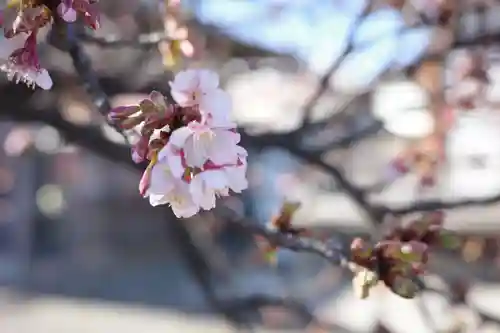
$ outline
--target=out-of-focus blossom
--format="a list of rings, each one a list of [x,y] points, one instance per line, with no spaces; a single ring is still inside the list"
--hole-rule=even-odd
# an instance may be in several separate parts
[[[97,0],[61,0],[59,5],[57,7],[57,11],[63,20],[67,22],[75,22],[79,13],[82,14],[85,22],[88,26],[95,30],[95,29],[99,28],[100,22],[99,12],[97,8]]]
[[[10,38],[21,33],[36,33],[38,29],[43,27],[50,23],[52,19],[49,9],[45,6],[39,6],[29,7],[20,9],[12,7],[8,7],[1,10],[1,25],[4,30],[5,37]]]
[[[7,77],[17,83],[22,82],[31,87],[39,86],[44,89],[50,89],[53,83],[47,70],[41,66],[37,52],[37,34],[40,29],[52,23],[54,13],[58,13],[62,17],[63,21],[70,22],[76,21],[78,13],[82,14],[87,25],[94,29],[99,27],[99,13],[97,7],[97,0],[62,0],[53,2],[49,1],[31,1],[15,0],[9,2],[6,7],[0,10],[0,25],[6,40],[0,41],[0,60],[3,60],[0,69],[7,73]],[[24,45],[12,48],[20,37],[25,39]]]
[[[389,179],[387,180],[393,180],[394,178],[398,178],[403,175],[409,172],[410,170],[410,164],[404,156],[398,156],[390,162],[386,171],[386,175]]]
[[[75,9],[73,7],[73,1],[71,0],[62,0],[58,7],[57,6],[58,13],[64,21],[69,22],[75,22],[77,18],[77,13]]]
[[[189,35],[187,27],[185,25],[180,1],[165,0],[162,5],[161,8],[164,15],[164,31],[170,40],[165,40],[158,43],[158,48],[162,56],[164,66],[171,69],[182,63],[183,57],[192,58],[195,52],[195,48],[189,39]]]
[[[230,121],[231,102],[228,94],[219,88],[219,78],[217,74],[208,70],[188,70],[179,73],[170,84],[172,88],[171,92],[175,102],[168,102],[164,96],[158,92],[153,92],[137,105],[119,107],[112,110],[108,118],[122,129],[130,129],[142,123],[141,137],[132,149],[132,158],[136,163],[149,160],[149,164],[139,184],[139,191],[154,206],[166,204],[170,205],[177,217],[190,217],[201,209],[209,210],[215,207],[217,197],[230,195],[230,191],[238,193],[249,187],[246,177],[247,161],[247,151],[239,146],[240,137],[235,128],[235,124]]]
[[[9,80],[14,80],[16,83],[23,82],[29,87],[35,88],[37,85],[43,89],[50,89],[52,86],[52,80],[47,70],[41,67],[36,50],[36,33],[31,33],[26,39],[23,47],[17,49],[12,52],[4,63],[0,65],[0,70],[6,72]],[[15,37],[10,39],[4,39],[2,44],[0,44],[0,49],[4,45],[7,50],[19,41]]]

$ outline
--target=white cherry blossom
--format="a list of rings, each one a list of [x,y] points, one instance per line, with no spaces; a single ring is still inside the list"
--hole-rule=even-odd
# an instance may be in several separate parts
[[[171,208],[176,217],[181,218],[187,218],[191,217],[195,215],[199,212],[199,207],[193,200],[190,193],[189,188],[189,184],[181,180],[177,180],[174,182],[174,186],[172,190],[162,197],[158,197],[154,198],[156,204],[162,204],[167,203]]]
[[[190,193],[194,202],[204,209],[209,210],[215,207],[216,203],[216,196],[229,196],[228,184],[228,180],[223,170],[208,170],[199,173],[194,176],[190,184]]]
[[[240,135],[233,131],[225,129],[213,128],[197,122],[191,122],[188,126],[182,127],[174,131],[168,142],[182,152],[187,166],[202,168],[208,160],[218,165],[223,164],[234,163],[238,156],[237,144],[240,140]]]
[[[246,171],[247,167],[246,158],[247,153],[243,148],[238,146],[239,158],[233,165],[215,166],[211,169],[205,170],[195,175],[190,183],[190,190],[193,201],[204,209],[207,210],[214,208],[216,204],[216,197],[228,196],[230,190],[236,193],[240,193],[248,187],[248,182],[246,178]]]
[[[236,127],[234,122],[231,121],[230,114],[232,107],[231,97],[228,93],[219,88],[219,78],[218,74],[209,70],[201,69],[192,69],[179,72],[175,77],[173,82],[170,82],[172,98],[182,107],[192,107],[197,106],[202,115],[204,122],[213,127],[230,128]]]
[[[0,43],[0,57],[1,59],[0,70],[6,73],[8,79],[17,83],[21,82],[32,88],[38,86],[46,90],[51,89],[53,82],[47,70],[41,67],[36,50],[36,34],[32,33],[28,34],[21,33],[11,38],[2,39]]]
[[[219,88],[219,78],[217,74],[208,70],[188,70],[179,73],[170,84],[172,96],[181,108],[173,108],[181,113],[182,124],[173,123],[168,125],[168,141],[152,158],[151,162],[142,179],[139,187],[142,195],[148,197],[151,205],[170,205],[177,217],[189,217],[195,215],[200,209],[209,210],[215,207],[217,197],[227,196],[232,192],[239,193],[249,186],[246,178],[247,160],[247,152],[239,144],[241,137],[235,130],[236,124],[230,120],[231,102],[230,95]]]
[[[190,217],[196,214],[199,210],[199,206],[194,203],[189,190],[189,184],[181,179],[174,177],[168,163],[167,158],[163,157],[152,163],[151,167],[148,167],[141,181],[142,187],[141,191],[144,197],[148,197],[149,201],[152,206],[164,205],[166,204],[170,206],[177,217]]]
[[[174,81],[170,82],[172,96],[178,104],[184,107],[198,105],[203,105],[209,101],[213,93],[219,89],[219,76],[214,72],[202,69],[187,69],[189,70],[179,72],[175,77]]]

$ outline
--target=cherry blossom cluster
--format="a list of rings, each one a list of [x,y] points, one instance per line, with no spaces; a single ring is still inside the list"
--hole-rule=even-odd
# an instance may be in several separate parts
[[[374,245],[369,244],[360,238],[354,239],[351,244],[351,269],[354,273],[353,286],[361,298],[368,298],[370,289],[375,286],[381,281],[396,294],[406,298],[413,298],[419,290],[419,285],[416,278],[425,272],[425,268],[429,257],[429,249],[433,246],[447,246],[446,241],[447,236],[443,231],[444,214],[440,212],[425,213],[419,218],[412,221],[406,225],[402,225],[400,220],[393,221],[394,226]]]
[[[148,161],[148,165],[139,184],[139,191],[143,197],[148,197],[151,205],[170,205],[176,217],[190,217],[202,210],[209,210],[215,207],[217,197],[229,196],[230,191],[238,193],[247,188],[246,169],[247,151],[238,145],[241,136],[237,133],[235,123],[230,120],[230,113],[232,105],[229,94],[219,88],[219,78],[217,74],[208,70],[189,69],[178,73],[170,84],[173,101],[169,102],[161,93],[154,91],[137,105],[119,107],[112,110],[109,116],[110,120],[125,130],[140,127],[140,138],[132,149],[132,158],[137,163]]]
[[[48,72],[40,63],[37,50],[37,37],[40,29],[50,26],[56,18],[66,22],[75,22],[79,13],[87,25],[96,30],[99,26],[99,13],[96,6],[98,0],[15,0],[10,2],[7,7],[2,9],[0,17],[0,24],[3,30],[4,37],[1,41],[0,48],[0,70],[6,73],[9,80],[13,80],[17,83],[21,82],[32,88],[38,86],[44,89],[50,89],[52,85],[52,80]]]

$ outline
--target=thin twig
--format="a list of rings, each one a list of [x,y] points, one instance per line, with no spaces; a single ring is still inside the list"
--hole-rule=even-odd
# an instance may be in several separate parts
[[[41,110],[34,108],[31,102],[31,98],[30,91],[19,85],[8,85],[0,89],[0,100],[2,100],[2,108],[0,112],[0,118],[13,120],[19,122],[39,122],[53,127],[60,133],[67,142],[73,143],[85,148],[106,160],[123,165],[131,169],[140,171],[144,170],[145,166],[140,164],[134,164],[130,157],[130,150],[128,146],[110,141],[104,134],[102,128],[95,126],[83,126],[72,123],[62,117],[55,106],[50,106],[46,109]],[[15,100],[11,96],[16,96]]]
[[[292,251],[299,252],[316,254],[325,259],[334,265],[346,266],[349,260],[350,255],[349,252],[331,245],[324,241],[308,237],[285,234],[277,230],[273,230],[265,225],[259,224],[254,221],[240,218],[236,218],[227,210],[221,210],[218,212],[218,216],[229,222],[236,223],[247,231],[255,235],[258,235],[264,238],[271,244],[280,248],[285,248]]]
[[[310,123],[312,111],[323,95],[323,94],[327,92],[330,87],[330,81],[331,77],[340,67],[344,61],[351,53],[354,49],[354,40],[359,26],[369,14],[371,1],[368,0],[363,11],[354,21],[350,27],[347,36],[347,44],[342,54],[337,57],[320,80],[319,86],[306,102],[303,107],[303,125]],[[359,46],[360,49],[366,49],[373,46],[373,42],[371,41],[365,45]]]
[[[77,26],[73,24],[65,24],[57,20],[53,27],[51,40],[53,45],[63,51],[67,51],[71,58],[75,69],[81,81],[84,88],[92,100],[92,103],[100,114],[104,117],[106,123],[113,127],[116,131],[122,135],[126,142],[130,144],[129,140],[122,129],[107,120],[107,115],[111,110],[112,107],[109,98],[102,88],[98,80],[98,77],[93,68],[91,59],[85,51],[78,38]],[[62,42],[61,38],[66,38]]]
[[[284,149],[305,162],[312,164],[322,169],[334,178],[338,184],[363,210],[371,221],[373,226],[382,222],[384,216],[387,212],[382,208],[374,206],[368,201],[366,193],[355,185],[349,180],[347,178],[340,169],[335,166],[329,164],[323,160],[321,153],[308,151],[297,147],[292,140],[279,140],[277,137],[275,141],[263,140],[258,136],[254,136],[250,135],[241,129],[240,133],[243,141],[255,147],[263,148],[272,146]]]

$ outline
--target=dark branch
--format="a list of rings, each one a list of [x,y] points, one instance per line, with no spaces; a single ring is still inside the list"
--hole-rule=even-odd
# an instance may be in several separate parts
[[[245,230],[255,235],[258,235],[266,239],[271,245],[297,252],[310,253],[318,255],[322,257],[334,265],[340,265],[345,266],[349,260],[350,254],[342,249],[328,242],[323,241],[308,237],[298,236],[283,233],[277,230],[270,229],[266,226],[251,220],[234,217],[228,210],[220,209],[217,213],[218,217],[222,218],[226,221],[236,223]]]
[[[368,201],[366,193],[361,189],[356,186],[336,167],[329,164],[323,160],[321,153],[313,152],[299,148],[294,144],[295,140],[288,138],[275,137],[275,140],[267,140],[262,138],[262,137],[250,135],[243,130],[240,131],[243,142],[254,147],[261,148],[272,147],[272,146],[284,149],[305,162],[312,164],[322,169],[334,178],[340,187],[363,209],[374,224],[380,223],[386,213],[383,209],[374,206]]]
[[[160,42],[165,41],[171,41],[172,39],[163,31],[157,31],[144,34],[140,34],[133,39],[128,40],[124,39],[120,36],[116,35],[96,36],[88,32],[83,32],[78,36],[82,41],[86,43],[95,44],[102,47],[114,48],[131,47],[141,48],[154,46]]]
[[[412,213],[417,212],[428,212],[438,210],[452,209],[457,208],[473,206],[485,205],[489,205],[494,204],[500,202],[500,193],[489,197],[483,198],[471,198],[461,199],[454,201],[444,201],[440,200],[430,201],[422,201],[416,202],[404,207],[394,208],[388,208],[388,212],[395,215],[403,215]]]
[[[345,136],[331,141],[326,143],[320,144],[315,144],[311,145],[310,149],[316,151],[330,151],[338,149],[344,149],[349,147],[357,143],[366,138],[379,132],[383,127],[383,123],[379,121],[374,121],[373,123],[360,130],[356,131]]]
[[[54,47],[64,51],[68,52],[72,60],[74,68],[80,79],[84,88],[92,100],[92,103],[100,114],[105,117],[107,123],[122,135],[128,143],[128,139],[121,129],[114,124],[107,121],[107,115],[110,111],[112,107],[108,96],[104,91],[99,83],[98,76],[94,71],[90,57],[85,51],[78,38],[78,26],[74,24],[67,24],[64,22],[56,21],[51,31],[51,36],[49,39]]]
[[[305,125],[310,122],[311,114],[313,110],[323,95],[323,94],[327,92],[330,87],[330,81],[332,74],[339,69],[344,61],[351,53],[354,49],[354,39],[356,35],[358,27],[369,14],[371,1],[368,0],[363,11],[352,24],[347,35],[347,46],[341,55],[335,59],[335,60],[326,72],[321,78],[319,85],[312,96],[308,99],[303,107],[303,124]],[[373,41],[366,45],[358,47],[361,49],[367,48],[373,45]]]
[[[81,146],[101,157],[107,160],[124,165],[129,168],[133,168],[137,170],[143,170],[143,166],[135,164],[131,161],[130,154],[130,150],[128,146],[115,143],[108,140],[100,127],[92,126],[81,126],[70,122],[63,118],[55,107],[44,110],[40,110],[33,107],[31,103],[31,92],[22,86],[10,84],[0,89],[0,100],[2,100],[2,109],[0,112],[0,117],[6,119],[21,122],[39,122],[54,127],[67,141]],[[18,97],[13,100],[12,96]]]

